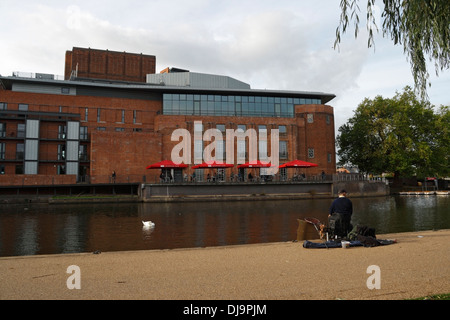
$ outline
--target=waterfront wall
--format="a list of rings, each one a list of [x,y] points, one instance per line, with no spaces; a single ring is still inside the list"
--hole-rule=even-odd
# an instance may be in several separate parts
[[[251,200],[273,200],[277,199],[281,200],[298,199],[325,198],[331,198],[336,196],[339,189],[345,188],[352,197],[384,196],[389,194],[389,187],[383,182],[361,181],[299,183],[265,183],[261,184],[257,183],[212,183],[190,184],[142,184],[140,192],[140,196],[144,202],[168,202],[191,201]]]

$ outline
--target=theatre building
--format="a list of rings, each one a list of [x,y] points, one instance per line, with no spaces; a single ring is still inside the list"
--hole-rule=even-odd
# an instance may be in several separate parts
[[[180,145],[180,139],[172,138],[178,128],[192,134],[189,140],[190,148],[183,149],[183,155],[189,155],[188,167],[177,173],[176,180],[182,181],[181,174],[190,176],[196,171],[196,180],[205,180],[206,170],[191,167],[203,161],[203,152],[211,142],[203,134],[209,129],[216,129],[223,134],[223,140],[216,142],[215,153],[223,155],[223,160],[230,160],[227,147],[226,132],[256,131],[259,160],[266,160],[274,152],[278,152],[280,164],[296,159],[317,163],[317,167],[304,170],[307,175],[330,174],[335,173],[335,148],[333,108],[326,104],[336,96],[332,94],[315,92],[250,89],[250,85],[227,76],[197,73],[175,68],[167,68],[159,73],[155,72],[156,56],[82,48],[74,48],[66,52],[65,73],[64,79],[48,74],[26,74],[18,72],[10,76],[0,76],[0,185],[51,185],[85,183],[111,183],[114,170],[116,183],[137,182],[159,182],[160,170],[146,169],[150,164],[171,159],[173,149]],[[226,170],[226,175],[238,174],[238,159],[249,161],[249,137],[245,142],[233,141],[233,167]],[[278,151],[272,150],[271,135],[274,129],[279,131]],[[286,171],[279,171],[277,177],[286,175]],[[266,140],[258,139],[264,135],[268,136]],[[261,174],[259,170],[252,174]]]

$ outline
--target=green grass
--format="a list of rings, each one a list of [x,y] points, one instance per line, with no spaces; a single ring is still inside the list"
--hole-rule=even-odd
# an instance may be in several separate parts
[[[411,300],[450,300],[450,293],[445,293],[447,294],[439,294],[427,296],[414,299]]]

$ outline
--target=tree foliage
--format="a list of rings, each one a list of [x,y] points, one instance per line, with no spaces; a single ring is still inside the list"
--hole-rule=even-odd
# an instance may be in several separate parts
[[[383,0],[384,7],[381,14],[383,36],[389,37],[396,44],[403,44],[404,52],[409,59],[416,89],[423,99],[427,97],[426,93],[429,76],[426,57],[435,64],[436,74],[450,67],[450,0]],[[340,44],[341,34],[345,33],[350,23],[354,20],[355,38],[359,32],[360,15],[359,0],[341,0],[340,6],[341,10],[340,23],[336,30],[335,48]],[[374,34],[378,29],[373,11],[375,0],[367,0],[367,15],[368,47],[372,47],[374,43]]]
[[[406,87],[402,93],[398,93],[392,98],[385,98],[378,96],[371,100],[366,98],[357,108],[352,118],[345,124],[340,127],[337,138],[338,154],[341,165],[356,165],[362,172],[378,174],[385,172],[392,172],[397,176],[405,176],[416,175],[421,177],[428,176],[448,176],[450,172],[449,156],[450,152],[450,115],[449,108],[442,106],[435,112],[435,108],[426,101],[418,101],[411,87]]]

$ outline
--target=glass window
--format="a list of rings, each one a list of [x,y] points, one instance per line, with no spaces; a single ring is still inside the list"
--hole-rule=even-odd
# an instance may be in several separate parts
[[[57,173],[58,175],[62,175],[65,174],[66,170],[66,166],[64,165],[58,165],[57,168]]]
[[[314,158],[314,148],[308,148],[308,158]]]
[[[65,148],[65,144],[62,144],[58,145],[57,155],[57,159],[60,160],[64,160],[66,159],[66,155],[65,152],[66,152]]]
[[[88,127],[84,126],[80,126],[80,139],[83,140],[87,140],[88,138]]]
[[[16,146],[16,160],[23,160],[24,158],[24,144],[22,143],[18,143]]]
[[[79,145],[79,160],[82,161],[86,161],[88,160],[87,155],[87,145]]]
[[[17,127],[17,137],[20,138],[24,138],[25,136],[25,124],[18,124]]]
[[[21,111],[28,111],[28,104],[19,104],[18,106],[18,110]]]
[[[307,122],[309,123],[313,123],[314,121],[314,115],[309,113],[308,115],[307,113]]]
[[[217,124],[216,127],[219,131],[224,132],[225,132],[225,124]]]
[[[279,131],[280,134],[284,134],[287,133],[287,130],[285,125],[281,125],[278,127]]]
[[[15,170],[15,174],[22,174],[24,173],[24,169],[23,165],[16,165]]]
[[[287,147],[287,141],[279,141],[279,158],[282,159],[286,159],[288,158]]]
[[[0,137],[5,137],[6,135],[6,123],[0,123]]]
[[[0,102],[0,110],[7,110],[7,103]]]
[[[5,143],[0,143],[0,158],[1,160],[5,160]]]
[[[59,125],[58,128],[58,139],[65,139],[66,137],[66,131],[67,129],[65,125]]]

